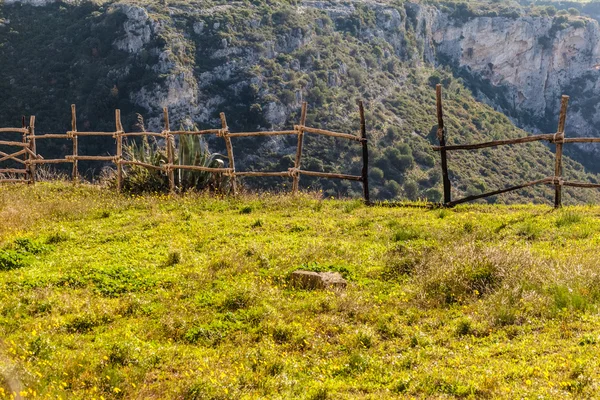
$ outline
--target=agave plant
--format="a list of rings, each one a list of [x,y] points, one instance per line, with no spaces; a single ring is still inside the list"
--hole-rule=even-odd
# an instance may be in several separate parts
[[[180,165],[188,165],[212,168],[223,168],[225,164],[223,155],[216,153],[211,153],[206,142],[198,135],[181,135],[174,156],[174,163]],[[168,176],[162,171],[135,165],[130,165],[125,169],[124,174],[123,188],[128,191],[136,193],[145,192],[164,192],[169,190]],[[177,170],[176,183],[181,190],[188,190],[192,189],[225,192],[229,191],[231,187],[230,178],[222,173],[214,173],[206,171]],[[153,165],[159,167],[168,163],[168,156],[165,143],[160,143],[153,137],[149,140],[145,136],[140,143],[134,142],[124,145],[124,154],[127,159]]]
[[[123,189],[127,191],[135,193],[148,192],[163,192],[169,189],[168,177],[162,171],[148,168],[136,165],[129,165],[124,171]],[[140,144],[134,141],[123,146],[124,155],[127,159],[156,166],[158,167],[168,163],[168,159],[166,149],[160,146],[156,139],[152,136],[151,141],[145,135]]]
[[[200,135],[181,135],[179,138],[179,143],[177,155],[177,163],[180,165],[190,165],[211,168],[225,168],[224,156],[218,153],[211,153],[207,144]],[[214,173],[206,171],[178,170],[178,181],[179,185],[183,190],[190,189],[195,189],[202,190],[207,189],[214,191],[226,192],[230,190],[230,178],[222,173]]]

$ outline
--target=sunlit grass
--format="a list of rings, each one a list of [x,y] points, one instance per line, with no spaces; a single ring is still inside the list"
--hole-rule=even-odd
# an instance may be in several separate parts
[[[393,397],[538,398],[592,397],[597,391],[600,278],[596,265],[600,235],[600,207],[575,207],[557,211],[545,206],[463,206],[448,210],[367,207],[356,201],[320,200],[317,196],[249,195],[235,199],[196,194],[173,198],[168,196],[119,196],[106,189],[57,182],[30,187],[0,186],[0,265],[13,256],[20,261],[0,270],[0,398],[10,398],[13,390],[29,397],[83,399],[154,398],[212,399],[245,398],[388,398]],[[340,272],[351,282],[345,292],[295,290],[287,285],[287,277],[295,268]]]

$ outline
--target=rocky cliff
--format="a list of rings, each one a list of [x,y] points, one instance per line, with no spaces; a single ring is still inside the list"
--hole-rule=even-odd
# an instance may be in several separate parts
[[[523,127],[537,131],[553,132],[561,94],[572,95],[568,124],[568,134],[580,136],[597,134],[595,125],[600,121],[600,113],[596,106],[600,91],[600,30],[598,22],[584,18],[580,24],[563,24],[550,17],[475,17],[461,22],[432,6],[424,6],[409,2],[400,7],[384,3],[363,1],[357,2],[303,1],[296,10],[301,13],[311,9],[323,11],[332,21],[351,20],[362,11],[372,14],[373,24],[360,27],[357,36],[369,43],[384,42],[400,60],[452,66],[463,75],[475,78],[466,84],[474,88],[479,98],[512,117]],[[298,31],[261,43],[267,51],[252,52],[228,45],[227,39],[221,40],[219,49],[208,57],[215,59],[227,59],[224,63],[195,77],[190,71],[172,70],[177,64],[163,65],[170,56],[163,54],[160,71],[171,75],[163,91],[157,93],[154,88],[132,95],[135,102],[154,112],[152,104],[182,106],[195,120],[213,114],[205,106],[218,108],[221,104],[213,99],[202,98],[202,87],[212,83],[216,78],[230,77],[234,71],[246,68],[263,56],[274,60],[279,54],[288,54],[314,41],[314,27],[309,25]],[[114,42],[116,46],[132,52],[140,51],[155,30],[148,26],[148,14],[142,7],[125,6],[127,20],[124,24],[125,37]],[[289,110],[271,102],[267,107],[266,120],[275,127],[282,125],[289,115]],[[197,44],[206,30],[220,30],[219,22],[208,27],[202,21],[192,24],[192,32],[183,32],[183,36],[191,36]],[[227,11],[227,5],[202,10],[204,15],[212,15]],[[342,66],[328,78],[329,85],[335,85],[339,79],[336,75],[347,73]],[[296,108],[302,96],[301,91],[292,105]],[[260,20],[252,20],[249,25],[260,26]],[[194,104],[193,108],[185,109],[184,104]],[[199,97],[204,105],[198,107]]]
[[[229,2],[172,0],[167,2],[128,1],[89,3],[37,0],[11,0],[0,7],[0,88],[4,93],[2,123],[12,114],[37,113],[39,124],[48,130],[61,129],[68,123],[68,103],[78,102],[82,128],[112,129],[111,109],[122,108],[127,129],[135,129],[136,113],[143,114],[147,129],[161,129],[161,107],[169,107],[173,121],[185,127],[218,127],[220,111],[225,111],[233,130],[278,129],[296,124],[302,100],[310,102],[309,123],[328,129],[357,130],[356,99],[364,99],[368,106],[375,195],[380,197],[439,198],[437,156],[430,149],[435,122],[433,84],[444,83],[447,100],[451,141],[468,141],[524,135],[501,115],[474,101],[473,96],[510,117],[516,124],[531,130],[553,132],[561,93],[573,95],[567,126],[567,135],[592,135],[599,116],[595,100],[600,94],[597,78],[600,55],[598,22],[584,18],[536,17],[508,12],[478,15],[448,8],[403,1],[300,1],[291,6],[284,2]],[[551,170],[552,158],[547,148],[540,146],[510,152],[499,149],[493,153],[457,154],[451,169],[456,195],[476,193],[518,180],[534,179]],[[279,169],[290,167],[295,144],[293,138],[273,138],[239,141],[239,167]],[[350,145],[313,138],[307,142],[306,166],[317,170],[357,172],[359,152]],[[350,184],[306,179],[304,185],[323,189],[330,195],[355,193],[359,190]],[[572,168],[581,179],[596,179],[583,174],[581,166],[573,162]],[[526,191],[526,198],[538,199],[545,189]],[[573,191],[574,198],[587,202],[588,197]],[[216,141],[210,144],[219,151],[222,144]],[[91,153],[108,144],[98,143]],[[520,197],[499,197],[506,202]]]
[[[567,124],[567,136],[598,136],[600,132],[597,128],[600,121],[600,111],[597,106],[600,92],[600,29],[597,20],[585,20],[580,23],[560,26],[554,18],[544,17],[497,18],[484,17],[471,19],[463,24],[458,24],[446,15],[439,14],[432,34],[437,52],[437,63],[449,63],[470,81],[479,98],[512,117],[519,125],[534,131],[555,132],[561,94],[571,95]]]

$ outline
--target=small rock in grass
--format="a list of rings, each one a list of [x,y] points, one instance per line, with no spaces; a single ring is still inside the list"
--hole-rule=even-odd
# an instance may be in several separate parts
[[[290,282],[292,286],[296,288],[312,290],[319,289],[345,289],[347,285],[347,281],[342,277],[340,273],[334,272],[316,272],[299,270],[293,272],[290,277]]]

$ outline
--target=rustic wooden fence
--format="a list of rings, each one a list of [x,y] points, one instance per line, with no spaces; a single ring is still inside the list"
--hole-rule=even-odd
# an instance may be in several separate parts
[[[25,117],[23,117],[21,128],[0,128],[0,133],[20,134],[22,141],[16,141],[4,140],[0,141],[0,146],[18,149],[7,152],[0,151],[0,163],[9,161],[21,168],[0,168],[0,174],[9,174],[13,177],[9,178],[1,179],[0,182],[17,183],[35,183],[35,166],[33,162],[37,157],[36,153],[35,142],[29,141],[28,138],[35,134],[34,128],[35,126],[35,117],[31,116],[28,127],[25,123]]]
[[[437,136],[440,144],[432,148],[440,152],[443,177],[444,198],[443,205],[448,207],[525,188],[537,185],[546,184],[553,185],[555,189],[554,207],[562,207],[562,187],[600,188],[600,184],[566,181],[562,180],[563,165],[562,161],[563,147],[564,143],[600,143],[600,138],[585,137],[577,138],[565,138],[565,126],[569,96],[562,96],[559,120],[557,132],[553,134],[539,134],[520,138],[499,140],[474,144],[446,145],[447,132],[444,123],[442,101],[442,87],[438,84],[436,88],[436,96],[438,125]],[[532,181],[482,194],[470,196],[456,200],[452,200],[451,193],[451,185],[448,173],[447,151],[474,150],[491,147],[535,142],[537,141],[547,141],[555,145],[555,165],[554,176]]]
[[[333,179],[341,179],[362,182],[364,200],[369,203],[368,170],[368,146],[364,108],[362,101],[358,103],[360,118],[360,131],[359,135],[331,131],[306,126],[307,103],[302,104],[300,123],[291,130],[246,132],[233,133],[229,130],[225,114],[220,114],[221,128],[196,131],[171,131],[170,126],[168,108],[163,108],[164,128],[163,132],[125,132],[122,125],[120,109],[115,110],[115,132],[81,132],[77,130],[77,117],[75,104],[71,106],[71,130],[64,133],[51,133],[36,135],[34,130],[35,116],[31,117],[29,126],[20,128],[0,128],[0,132],[22,133],[22,141],[0,141],[0,146],[14,146],[22,149],[12,153],[0,152],[0,161],[10,161],[23,165],[23,169],[8,168],[0,170],[0,183],[16,183],[20,182],[35,183],[35,169],[36,165],[68,163],[72,163],[72,178],[75,183],[79,180],[78,161],[101,161],[114,163],[117,171],[117,189],[121,191],[123,183],[123,167],[134,165],[164,172],[168,177],[171,192],[176,192],[175,177],[175,170],[203,171],[215,174],[224,174],[232,178],[232,191],[234,195],[238,191],[236,177],[287,177],[293,180],[292,190],[294,194],[298,192],[300,175]],[[232,138],[277,135],[294,135],[298,138],[294,167],[284,171],[267,172],[263,171],[236,171]],[[304,135],[307,133],[344,139],[361,143],[362,147],[363,163],[361,175],[352,175],[305,170],[301,169]],[[216,168],[193,165],[175,164],[175,135],[209,135],[210,133],[224,139],[227,152],[228,168]],[[134,160],[123,159],[123,138],[149,136],[163,138],[166,143],[168,163],[160,165],[155,165]],[[78,138],[85,136],[112,136],[116,142],[116,154],[112,156],[102,156],[78,155]],[[36,141],[48,139],[62,139],[71,140],[73,145],[73,154],[60,159],[45,159],[36,152]],[[25,174],[26,179],[13,179],[14,174]],[[3,178],[3,174],[9,174],[10,178]]]

